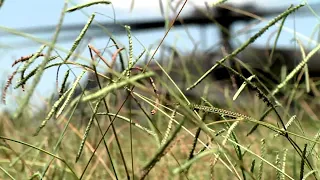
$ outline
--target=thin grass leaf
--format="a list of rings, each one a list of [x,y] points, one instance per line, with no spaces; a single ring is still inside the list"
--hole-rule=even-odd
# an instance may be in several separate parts
[[[93,123],[93,121],[98,110],[100,104],[102,100],[101,98],[96,104],[95,109],[94,107],[94,111],[89,121],[84,134],[78,150],[78,153],[77,153],[75,162],[79,162],[78,161],[80,157],[85,143],[88,136],[90,130]]]
[[[82,71],[82,73],[78,76],[73,85],[66,98],[66,99],[61,107],[58,111],[55,117],[58,118],[67,105],[70,101],[73,94],[76,89],[77,86],[82,77],[86,72],[87,71]]]
[[[235,101],[240,94],[244,89],[246,87],[247,83],[248,82],[244,81],[233,97],[233,101]],[[254,77],[255,79],[255,75],[252,75],[246,80],[251,81]]]
[[[20,160],[22,160],[22,157],[28,153],[29,151],[34,150],[30,147],[28,148],[19,154],[19,156],[13,159],[9,165],[10,168],[14,168],[12,167]],[[37,143],[36,145],[38,145]]]
[[[142,73],[135,76],[133,76],[128,79],[123,80],[119,82],[114,83],[108,86],[103,88],[96,92],[92,94],[85,96],[83,99],[84,102],[91,100],[93,100],[101,97],[104,96],[111,91],[115,89],[121,88],[122,87],[130,83],[133,83],[141,79],[153,76],[155,74],[152,72],[145,72],[147,73]]]
[[[15,178],[7,171],[2,167],[0,165],[0,170],[2,170],[4,174],[6,174],[10,179],[15,180]]]
[[[69,13],[71,12],[79,10],[93,5],[102,4],[111,4],[111,1],[103,0],[98,0],[96,1],[90,1],[87,3],[81,4],[71,8],[70,8],[65,11]]]

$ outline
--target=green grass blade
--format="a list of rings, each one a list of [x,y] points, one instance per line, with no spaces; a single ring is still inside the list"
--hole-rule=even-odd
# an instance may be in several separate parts
[[[69,13],[71,12],[79,10],[84,8],[89,7],[93,5],[102,4],[111,4],[111,1],[103,0],[97,0],[95,1],[91,1],[87,3],[81,4],[71,8],[70,8],[65,11]]]
[[[103,88],[95,93],[88,95],[83,98],[83,101],[87,101],[96,99],[101,97],[105,95],[111,91],[115,89],[121,88],[130,83],[133,83],[141,79],[153,76],[155,74],[152,72],[146,72],[146,73],[135,75],[137,76],[133,76],[128,79],[123,80],[119,82],[111,84],[108,86]]]

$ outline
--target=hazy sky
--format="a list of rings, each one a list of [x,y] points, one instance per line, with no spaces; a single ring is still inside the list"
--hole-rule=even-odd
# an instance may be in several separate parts
[[[13,71],[11,65],[14,60],[22,56],[28,55],[37,51],[41,44],[30,45],[31,40],[26,39],[21,37],[4,34],[3,28],[19,28],[41,26],[52,25],[57,24],[64,1],[62,0],[32,0],[28,1],[14,0],[7,0],[0,9],[0,50],[1,56],[0,60],[1,82],[5,81],[9,73]],[[116,10],[116,19],[120,20],[127,19],[136,20],[134,19],[160,17],[159,0],[135,0],[133,12],[129,10],[131,4],[131,0],[114,0],[113,3]],[[305,16],[303,17],[292,16],[296,18],[288,18],[285,25],[287,29],[293,31],[294,27],[296,33],[300,33],[306,37],[310,37],[310,35],[320,22],[317,18]],[[55,86],[55,77],[56,69],[51,69],[46,72],[42,79],[35,95],[37,101],[41,101],[41,97],[49,96]],[[184,30],[173,30],[165,41],[170,44],[176,43],[178,47],[186,52],[192,48],[190,40]],[[284,0],[280,1],[276,0],[232,0],[239,4],[245,2],[253,2],[257,6],[265,8],[282,7],[287,8],[291,3],[298,4],[303,0]],[[164,31],[151,31],[148,33],[133,33],[143,44],[146,47],[159,41],[164,36]],[[81,23],[86,24],[88,17],[80,12],[75,12],[66,15],[64,24]],[[93,12],[98,12],[112,18],[113,14],[111,6],[95,6],[84,10],[89,14]],[[280,45],[285,46],[293,45],[291,40],[294,36],[293,33],[285,32],[281,34]],[[208,42],[217,42],[218,39],[215,28],[211,27],[206,29],[209,35]],[[258,39],[255,45],[266,46],[266,40],[276,28],[271,28],[264,36]],[[99,48],[104,48],[108,39],[99,36],[99,39],[94,39],[92,43]],[[196,27],[191,27],[190,30],[196,40],[200,41],[200,30]],[[192,7],[192,3],[200,6],[204,2],[200,0],[188,0],[189,7]],[[67,50],[71,47],[72,43],[58,43],[59,46]],[[97,14],[96,20],[102,22],[109,19],[104,16]],[[126,36],[116,36],[123,44],[127,45],[127,40]],[[135,53],[138,54],[143,49],[137,42],[135,48]],[[41,35],[33,34],[33,36],[43,38],[48,40],[52,35]],[[244,25],[239,24],[233,28],[233,32],[244,27]],[[257,29],[266,23],[261,23],[253,29]],[[82,55],[88,57],[88,51],[85,50]],[[74,0],[75,3],[83,2],[85,0]],[[76,37],[79,32],[74,32],[72,36]],[[64,68],[60,73],[61,78],[64,74]],[[319,0],[310,0],[307,2],[319,2]],[[248,36],[243,36],[239,39],[244,39]],[[15,94],[20,91],[14,90]],[[30,42],[27,46],[23,44]],[[188,9],[183,13],[187,14]],[[303,38],[302,42],[307,42]],[[23,95],[19,93],[19,96]]]

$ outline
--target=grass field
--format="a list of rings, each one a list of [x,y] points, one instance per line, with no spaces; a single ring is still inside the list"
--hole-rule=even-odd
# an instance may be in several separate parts
[[[130,28],[126,27],[128,35],[128,46],[123,48],[112,39],[116,49],[108,59],[118,63],[110,63],[108,68],[102,61],[106,58],[100,54],[97,47],[89,46],[92,61],[86,64],[71,60],[88,28],[94,18],[94,14],[90,16],[87,24],[81,32],[66,56],[61,56],[55,53],[56,37],[51,45],[43,46],[31,55],[24,55],[15,64],[22,64],[9,78],[3,90],[3,102],[10,87],[25,88],[24,92],[18,96],[15,103],[19,106],[13,111],[3,111],[0,117],[0,179],[222,179],[319,179],[319,142],[320,135],[318,82],[316,78],[308,77],[304,68],[309,59],[319,51],[319,45],[306,54],[301,47],[302,54],[301,61],[292,71],[285,73],[280,82],[269,84],[267,90],[258,78],[258,74],[249,78],[226,65],[229,58],[232,58],[245,49],[270,27],[282,21],[300,5],[288,9],[275,18],[245,43],[219,61],[215,66],[223,67],[229,70],[231,78],[224,81],[216,81],[204,75],[209,68],[198,54],[186,57],[181,55],[179,63],[173,47],[169,52],[165,62],[153,58],[153,53],[144,63],[142,57],[149,53],[147,49],[139,55],[133,54],[132,36]],[[53,93],[50,98],[45,99],[44,107],[35,111],[32,106],[32,95],[42,75],[48,68],[66,66],[70,68],[65,73],[65,78],[58,85],[59,92]],[[69,13],[82,9],[93,4],[86,4],[69,9],[63,8],[61,15],[61,20],[57,26],[55,37],[59,35],[63,17]],[[87,90],[79,82],[87,74],[98,86]],[[75,66],[84,71],[75,75],[72,70]],[[37,58],[41,60],[38,66],[31,66]],[[103,68],[108,69],[108,73],[98,71]],[[232,77],[238,79],[236,85]]]

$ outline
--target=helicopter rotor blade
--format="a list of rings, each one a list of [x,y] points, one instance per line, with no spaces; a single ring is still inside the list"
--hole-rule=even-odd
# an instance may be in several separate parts
[[[250,5],[243,6],[242,8],[234,8],[228,5],[221,5],[218,7],[213,8],[213,13],[206,18],[205,12],[200,12],[204,10],[198,9],[193,12],[188,16],[182,17],[183,23],[179,22],[180,21],[175,22],[175,26],[185,25],[190,24],[200,25],[213,24],[213,21],[209,19],[213,19],[217,22],[230,21],[234,22],[239,21],[248,21],[252,19],[248,14],[243,14],[243,12],[247,12],[253,15],[262,17],[269,16],[282,13],[285,9],[281,8],[269,10],[268,9],[264,10],[260,8],[256,8]],[[153,29],[162,28],[166,25],[163,19],[154,19],[152,20],[128,21],[119,22],[120,24],[127,25],[131,26],[131,31],[137,31]],[[28,28],[24,28],[18,29],[21,31],[27,33],[37,34],[44,33],[50,33],[55,31],[56,25],[51,26],[33,27]],[[113,32],[121,34],[126,32],[124,28],[119,25],[112,22],[105,22],[107,23],[95,24],[91,25],[90,29],[101,29],[101,26],[116,30]],[[61,30],[63,32],[74,31],[78,31],[84,27],[84,24],[71,24],[67,25],[64,25]],[[307,14],[308,11],[306,7],[296,12],[300,15]],[[320,3],[309,5],[316,9],[320,9]],[[220,12],[224,10],[230,10],[229,14]],[[242,12],[237,11],[235,10],[241,10]]]
[[[258,8],[254,6],[248,5],[240,7],[235,7],[228,5],[221,5],[218,7],[213,8],[211,14],[209,10],[199,9],[195,10],[187,16],[180,18],[180,20],[175,22],[174,26],[189,25],[214,25],[213,21],[223,26],[228,26],[235,22],[240,21],[249,21],[257,17],[264,17],[282,13],[286,9],[282,8],[274,8],[271,10],[266,9]],[[123,21],[117,24],[113,22],[97,23],[91,25],[86,35],[88,37],[100,37],[104,36],[106,37],[110,37],[110,34],[116,35],[125,34],[126,31],[123,25],[127,25],[131,27],[131,31],[140,32],[154,30],[166,27],[163,19],[154,19],[152,20],[128,21]],[[67,25],[63,25],[61,31],[65,38],[60,38],[58,42],[68,42],[73,41],[75,37],[69,33],[75,34],[73,32],[81,30],[84,26],[84,24],[69,24]],[[35,27],[23,28],[19,29],[19,31],[30,34],[41,34],[54,33],[56,26],[54,25],[52,26]],[[306,15],[310,13],[307,7],[304,7],[294,13],[300,15]],[[309,4],[315,10],[320,9],[320,2],[315,4]],[[10,34],[6,34],[6,37],[10,36]]]

